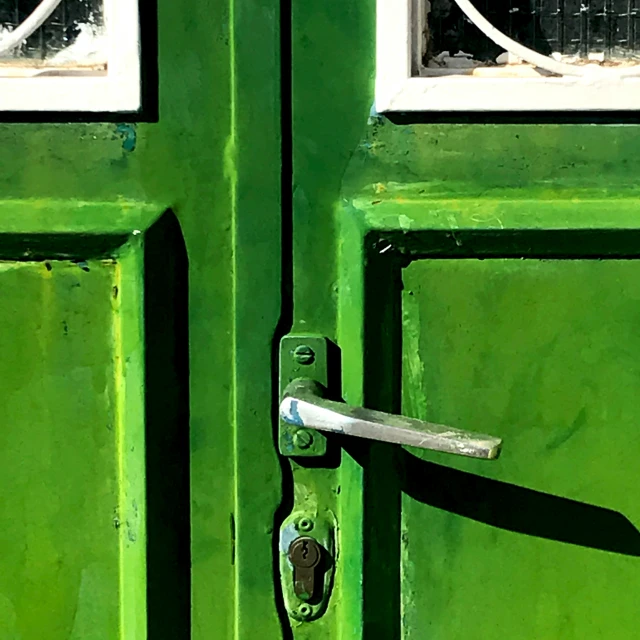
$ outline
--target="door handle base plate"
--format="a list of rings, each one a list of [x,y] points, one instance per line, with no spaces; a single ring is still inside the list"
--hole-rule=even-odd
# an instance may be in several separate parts
[[[325,337],[310,335],[287,335],[282,338],[280,345],[280,398],[288,385],[297,378],[312,378],[324,386],[328,387],[328,341]],[[292,457],[315,457],[324,456],[327,452],[327,439],[325,435],[315,430],[306,429],[295,425],[288,424],[280,418],[278,443],[279,451],[283,456]]]

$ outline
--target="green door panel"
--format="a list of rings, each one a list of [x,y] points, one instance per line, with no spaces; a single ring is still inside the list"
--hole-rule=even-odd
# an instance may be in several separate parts
[[[402,468],[402,625],[404,638],[487,640],[509,637],[525,640],[631,638],[637,630],[636,601],[640,586],[640,534],[634,524],[640,522],[640,502],[634,488],[640,445],[638,390],[640,386],[640,263],[634,260],[417,260],[403,270],[403,344],[402,407],[405,414],[501,436],[505,441],[503,457],[493,464],[412,450]]]
[[[140,390],[143,355],[139,313],[121,306],[123,299],[140,297],[131,287],[137,281],[117,259],[93,259],[77,262],[55,259],[44,262],[0,262],[0,380],[0,483],[3,487],[0,505],[0,543],[3,569],[0,573],[0,639],[7,640],[49,639],[54,640],[110,640],[145,637],[145,557],[144,426]]]
[[[481,461],[346,438],[333,443],[341,447],[339,465],[292,463],[297,497],[305,492],[339,517],[339,540],[335,587],[329,608],[321,620],[294,628],[296,638],[355,637],[366,639],[437,638],[441,640],[511,638],[558,640],[632,637],[635,632],[635,599],[640,548],[640,504],[633,493],[635,461],[640,453],[637,396],[640,380],[638,325],[640,318],[640,219],[635,198],[604,198],[587,190],[573,198],[518,199],[516,190],[502,198],[433,198],[396,184],[373,194],[365,192],[338,209],[340,237],[338,257],[337,340],[341,350],[342,394],[346,402],[503,437],[503,453],[498,461]]]
[[[184,245],[174,212],[130,202],[110,203],[14,200],[0,205],[0,296],[0,345],[3,356],[0,449],[3,499],[0,503],[0,526],[4,570],[0,579],[0,638],[27,640],[43,638],[130,640],[167,636],[189,637],[189,517],[188,376]]]
[[[144,111],[130,114],[0,114],[0,261],[21,261],[27,285],[0,278],[1,407],[0,442],[0,640],[100,639],[119,640],[281,637],[283,619],[277,607],[272,554],[274,514],[282,497],[280,469],[272,437],[272,403],[277,385],[271,359],[275,328],[281,315],[281,209],[280,8],[277,0],[160,0],[140,3]],[[83,288],[71,288],[71,278],[79,278]]]

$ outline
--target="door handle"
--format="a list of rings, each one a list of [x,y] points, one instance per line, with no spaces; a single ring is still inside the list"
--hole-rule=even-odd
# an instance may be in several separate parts
[[[324,398],[324,388],[312,379],[300,378],[291,382],[285,389],[280,406],[280,418],[289,425],[362,438],[450,453],[462,456],[486,459],[497,459],[500,453],[502,440],[496,437],[459,429],[403,416],[353,406]]]

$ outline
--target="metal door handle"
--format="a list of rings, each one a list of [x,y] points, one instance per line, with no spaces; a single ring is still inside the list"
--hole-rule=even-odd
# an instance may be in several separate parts
[[[280,417],[286,423],[295,426],[337,433],[373,440],[411,446],[469,457],[488,459],[496,459],[500,453],[502,442],[500,438],[458,429],[402,416],[352,406],[323,398],[323,387],[309,379],[296,379],[286,387],[280,406]]]

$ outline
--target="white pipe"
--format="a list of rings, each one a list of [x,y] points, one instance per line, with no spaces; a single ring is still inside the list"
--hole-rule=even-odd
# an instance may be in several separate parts
[[[19,45],[30,36],[47,20],[60,4],[62,0],[43,0],[38,6],[22,23],[0,40],[0,55],[6,54]]]
[[[640,76],[640,64],[629,67],[605,68],[592,64],[582,65],[571,64],[558,61],[548,56],[539,53],[515,41],[492,25],[475,7],[470,0],[455,0],[458,5],[465,15],[479,28],[481,32],[502,48],[527,62],[552,73],[565,76],[584,77],[604,76],[627,77]]]

